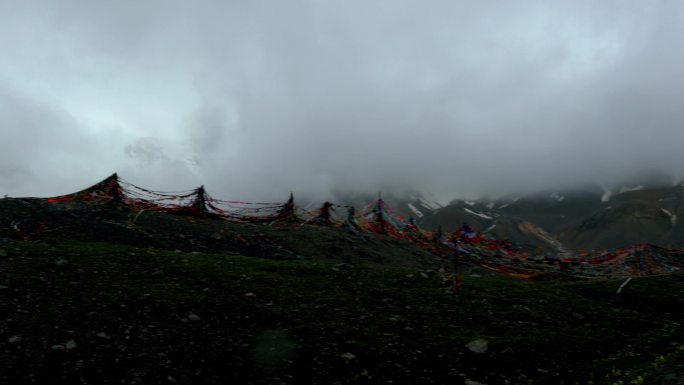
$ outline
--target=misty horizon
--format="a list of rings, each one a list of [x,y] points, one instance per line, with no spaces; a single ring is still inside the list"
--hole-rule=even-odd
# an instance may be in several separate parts
[[[309,209],[326,201],[344,205],[358,203],[363,201],[370,202],[379,197],[393,202],[422,200],[428,206],[436,204],[440,206],[446,206],[459,201],[471,201],[484,203],[493,202],[501,203],[515,201],[521,198],[531,198],[549,195],[555,199],[563,199],[564,194],[594,195],[603,201],[607,201],[610,197],[624,192],[672,187],[684,187],[681,179],[663,173],[653,172],[639,174],[623,179],[612,185],[591,182],[558,188],[549,188],[532,191],[510,192],[499,195],[484,194],[477,196],[459,196],[447,198],[439,197],[427,190],[423,191],[406,187],[398,187],[391,189],[372,191],[361,191],[343,190],[331,191],[330,196],[322,196],[303,190],[292,190],[286,195],[293,194],[298,205],[304,205]],[[46,198],[71,194],[93,186],[91,185],[74,187],[71,191],[67,191],[51,196],[28,195],[24,196],[11,196],[3,194],[7,198]],[[246,196],[241,197],[216,195],[210,186],[201,185],[212,198],[247,201],[257,201]],[[189,193],[201,186],[177,186],[173,191],[157,191],[164,193]],[[272,196],[274,202],[285,202],[286,196]],[[150,187],[137,182],[131,184],[144,189]],[[126,184],[132,183],[124,177],[115,173]]]

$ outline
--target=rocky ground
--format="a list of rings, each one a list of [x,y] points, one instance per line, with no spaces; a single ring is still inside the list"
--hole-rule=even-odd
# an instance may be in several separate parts
[[[72,209],[67,212],[29,201],[0,206],[0,383],[153,384],[229,383],[298,384],[406,383],[507,384],[681,384],[684,377],[684,274],[635,278],[617,295],[621,280],[561,281],[532,281],[473,272],[462,274],[463,285],[455,295],[452,282],[435,271],[441,260],[405,242],[318,227],[243,225],[150,213],[135,214],[118,209]]]

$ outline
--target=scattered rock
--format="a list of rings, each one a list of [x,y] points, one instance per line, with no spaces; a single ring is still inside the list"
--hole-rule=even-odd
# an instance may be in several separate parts
[[[247,297],[256,297],[256,294],[251,292],[248,292],[247,294],[246,292],[244,296]]]
[[[97,337],[105,339],[110,339],[111,337],[104,332],[100,332],[96,334]]]
[[[340,356],[346,363],[348,363],[353,360],[356,359],[356,356],[348,351]]]
[[[60,258],[54,263],[58,266],[62,266],[68,263],[68,260],[67,260],[63,258]]]
[[[465,379],[465,385],[485,385],[485,384],[475,381],[469,379]]]
[[[200,321],[201,319],[197,314],[193,313],[189,313],[187,318],[191,321]]]
[[[469,350],[475,353],[482,354],[487,352],[488,348],[488,341],[481,339],[477,339],[472,341],[465,345]]]
[[[22,337],[18,336],[13,336],[8,339],[10,343],[14,343],[22,341]]]
[[[65,345],[65,348],[68,350],[76,348],[76,342],[73,340],[68,340]]]

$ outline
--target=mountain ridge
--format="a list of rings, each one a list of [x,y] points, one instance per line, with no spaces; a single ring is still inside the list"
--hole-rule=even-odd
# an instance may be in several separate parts
[[[639,188],[622,188],[608,197],[597,190],[550,190],[514,197],[510,196],[497,200],[452,200],[448,206],[440,208],[421,218],[419,224],[428,227],[444,226],[450,229],[464,222],[469,223],[479,231],[499,239],[511,239],[537,246],[547,247],[551,244],[557,244],[552,248],[567,247],[577,249],[615,247],[648,242],[671,247],[684,247],[684,226],[679,219],[684,215],[684,186],[638,185]],[[544,231],[549,237],[536,234],[528,224]]]

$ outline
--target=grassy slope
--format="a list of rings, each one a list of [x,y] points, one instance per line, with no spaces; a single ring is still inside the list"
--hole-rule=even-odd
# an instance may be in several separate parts
[[[609,281],[582,283],[533,282],[503,277],[465,277],[461,296],[454,296],[437,275],[422,276],[419,271],[393,267],[343,265],[322,261],[278,261],[223,254],[184,253],[100,243],[76,242],[57,244],[23,242],[0,245],[0,373],[0,383],[32,382],[47,383],[280,383],[462,383],[466,378],[488,384],[537,384],[612,383],[676,363],[674,343],[684,343],[680,321],[684,319],[684,275],[635,279],[617,300],[613,294],[621,282]],[[486,354],[471,353],[464,345],[477,337],[490,341]]]

